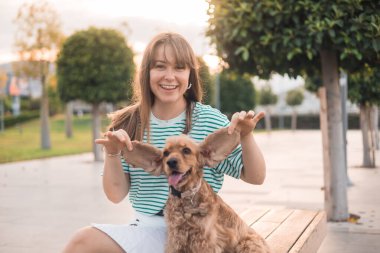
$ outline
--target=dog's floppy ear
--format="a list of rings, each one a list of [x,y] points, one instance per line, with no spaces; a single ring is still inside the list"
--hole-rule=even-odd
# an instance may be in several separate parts
[[[200,153],[203,159],[203,166],[213,167],[223,160],[237,147],[240,142],[240,134],[236,129],[232,134],[228,134],[228,128],[226,127],[216,131],[205,138],[205,139],[200,145]]]
[[[123,151],[123,156],[127,163],[128,163],[134,167],[143,168],[147,172],[153,175],[158,176],[161,174],[161,170],[162,166],[161,162],[162,160],[162,151],[159,149],[149,144],[142,143],[138,141],[132,141],[133,148],[130,152],[126,147]]]

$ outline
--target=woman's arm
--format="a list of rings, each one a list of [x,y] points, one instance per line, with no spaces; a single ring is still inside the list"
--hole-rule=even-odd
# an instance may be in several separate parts
[[[248,183],[255,184],[263,184],[266,174],[266,166],[264,158],[260,149],[255,141],[252,133],[241,139],[243,166],[241,177],[241,179]]]
[[[124,199],[127,195],[129,191],[130,185],[130,181],[129,174],[125,173],[122,166],[120,153],[123,147],[127,146],[131,150],[133,146],[129,137],[127,133],[123,130],[120,129],[116,131],[109,131],[104,135],[105,139],[99,139],[95,140],[96,143],[104,146],[105,156],[103,178],[103,189],[108,199],[114,203],[118,203]]]
[[[130,181],[129,174],[124,172],[121,162],[120,157],[116,156],[116,157],[111,156],[111,157],[106,154],[105,155],[104,167],[103,178],[103,189],[108,199],[114,203],[118,203],[124,199],[127,195],[129,191],[130,185]]]
[[[229,132],[231,133],[236,129],[240,131],[242,152],[243,166],[241,177],[241,179],[248,183],[255,184],[262,184],[264,181],[266,173],[266,167],[264,158],[260,149],[254,139],[253,133],[252,132],[255,128],[258,121],[264,117],[264,112],[260,112],[257,116],[253,111],[246,112],[242,111],[236,113],[232,116],[231,123],[229,127]]]

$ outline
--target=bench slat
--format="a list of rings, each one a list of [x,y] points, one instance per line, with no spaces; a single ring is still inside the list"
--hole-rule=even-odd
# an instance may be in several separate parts
[[[324,238],[327,232],[327,228],[326,215],[324,211],[317,211],[290,209],[275,209],[271,210],[255,209],[249,209],[240,215],[244,221],[248,224],[262,236],[264,237],[274,253],[316,253]]]
[[[271,233],[266,239],[268,243],[272,248],[273,252],[278,253],[284,253],[289,251],[296,242],[300,236],[314,218],[317,212],[312,211],[300,210],[296,210],[290,214],[281,224],[278,228]]]
[[[271,210],[263,209],[249,209],[239,214],[242,219],[250,226],[261,218],[267,213]]]
[[[280,223],[267,222],[261,221],[257,221],[257,222],[251,225],[251,229],[252,228],[259,234],[263,237],[266,238],[275,230],[278,228],[279,224]]]
[[[283,209],[281,210],[271,210],[265,213],[259,220],[252,224],[251,225],[252,228],[262,236],[266,239],[273,231],[277,229],[281,224],[290,214],[294,212],[294,210],[287,209]]]
[[[327,228],[326,213],[324,212],[318,212],[311,224],[307,228],[296,243],[289,252],[292,253],[308,253],[317,252],[317,250],[321,244],[327,232]]]

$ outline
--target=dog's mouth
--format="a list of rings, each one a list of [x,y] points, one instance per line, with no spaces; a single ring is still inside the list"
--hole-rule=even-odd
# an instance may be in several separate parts
[[[176,187],[178,184],[190,174],[190,170],[186,171],[188,172],[182,173],[176,171],[172,172],[172,174],[168,176],[168,181],[169,185]]]

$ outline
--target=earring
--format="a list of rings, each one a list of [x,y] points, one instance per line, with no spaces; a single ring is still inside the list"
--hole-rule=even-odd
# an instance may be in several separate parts
[[[189,89],[190,89],[192,85],[192,83],[189,83],[188,87],[186,88]]]

